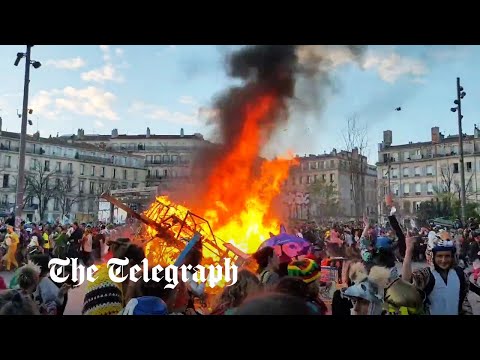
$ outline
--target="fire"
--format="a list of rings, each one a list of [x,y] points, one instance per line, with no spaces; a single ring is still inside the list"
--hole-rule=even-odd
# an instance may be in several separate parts
[[[293,161],[291,157],[263,161],[259,170],[252,165],[258,162],[260,152],[265,142],[265,121],[269,116],[273,116],[278,106],[278,100],[272,93],[258,97],[244,109],[244,117],[243,127],[235,143],[210,174],[207,182],[208,186],[207,191],[203,195],[209,207],[201,209],[194,209],[195,213],[207,220],[212,229],[208,225],[200,226],[201,230],[209,236],[213,230],[212,237],[221,239],[224,243],[231,243],[239,249],[248,254],[255,252],[261,243],[269,237],[269,233],[277,233],[281,222],[277,217],[272,206],[273,200],[280,194],[282,185],[287,178],[290,167]],[[145,212],[146,216],[158,222],[160,218],[165,219],[170,213],[181,220],[188,218],[190,210],[185,206],[174,204],[166,196],[156,199],[160,202],[168,206],[168,210],[160,209],[154,204]],[[208,244],[204,242],[204,255],[209,257],[214,261],[219,260]],[[191,236],[187,230],[181,229],[180,236]],[[154,235],[155,231],[150,227],[149,234]],[[175,226],[173,219],[168,225]],[[168,242],[162,246],[171,247]],[[174,257],[170,257],[167,261],[171,262]],[[183,221],[188,224],[188,220]]]

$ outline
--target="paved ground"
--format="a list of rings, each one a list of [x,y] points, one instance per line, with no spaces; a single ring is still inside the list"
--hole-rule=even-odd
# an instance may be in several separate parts
[[[81,313],[86,286],[86,282],[77,288],[70,290],[69,296],[69,300],[65,311],[65,315],[81,315]],[[471,293],[469,295],[469,299],[472,305],[473,311],[475,315],[480,315],[480,297],[475,294]],[[0,276],[2,276],[7,284],[8,285],[12,277],[12,273],[6,272],[0,272]],[[414,263],[413,266],[415,269],[426,265],[425,263]],[[401,264],[398,264],[399,270],[401,270]]]

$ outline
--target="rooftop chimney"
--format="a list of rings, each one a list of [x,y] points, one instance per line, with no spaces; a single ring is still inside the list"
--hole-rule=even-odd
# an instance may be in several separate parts
[[[113,129],[111,133],[111,138],[115,138],[118,137],[118,129]]]
[[[390,147],[392,144],[392,137],[393,139],[392,131],[390,130],[385,130],[383,134],[383,142],[385,147]]]
[[[440,134],[439,127],[432,127],[431,130],[431,140],[433,144],[437,144],[441,142],[441,138]]]
[[[475,123],[474,132],[474,138],[479,138],[480,136],[480,131],[476,124]],[[1,117],[0,119],[0,134],[1,132]]]
[[[150,136],[150,129],[151,128],[147,127],[146,136],[148,139]]]
[[[83,139],[84,135],[84,130],[82,129],[78,129],[77,132],[77,138],[79,139]]]
[[[180,137],[184,137],[184,130],[185,129],[181,128],[180,135]]]

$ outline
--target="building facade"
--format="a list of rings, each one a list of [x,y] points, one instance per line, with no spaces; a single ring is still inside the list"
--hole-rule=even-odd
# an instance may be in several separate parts
[[[77,134],[63,137],[74,139],[75,142],[81,142],[91,144],[110,151],[124,152],[133,155],[139,156],[143,158],[147,174],[146,179],[147,186],[159,186],[163,190],[167,190],[176,185],[189,180],[191,174],[192,166],[196,156],[201,148],[210,144],[201,134],[185,135],[183,129],[181,129],[179,135],[152,135],[148,127],[145,134],[133,135],[119,134],[117,129],[113,129],[110,135],[85,135],[83,129],[78,129]]]
[[[378,178],[379,214],[387,216],[384,200],[386,194],[392,192],[397,202],[404,213],[414,215],[422,202],[433,199],[436,193],[443,193],[448,192],[460,194],[460,170],[459,135],[445,137],[440,131],[439,127],[432,127],[431,132],[431,141],[398,145],[392,145],[392,132],[388,130],[384,132],[384,140],[379,146],[377,169],[378,169]],[[466,193],[467,201],[478,201],[478,195],[480,176],[480,130],[475,126],[474,135],[464,135],[463,141]]]
[[[287,208],[289,218],[306,220],[311,219],[320,221],[328,219],[337,219],[348,220],[362,218],[365,212],[371,218],[376,218],[377,204],[377,178],[376,167],[368,164],[366,157],[359,154],[355,148],[352,152],[341,151],[337,152],[334,148],[331,153],[322,155],[311,155],[303,157],[297,157],[297,165],[292,167],[284,189],[284,204]]]
[[[23,217],[33,221],[36,215],[36,221],[53,221],[64,216],[80,221],[92,221],[98,218],[99,197],[102,192],[113,189],[120,189],[144,187],[146,183],[147,172],[143,157],[125,152],[118,152],[106,149],[101,149],[93,145],[78,142],[63,138],[43,138],[37,133],[32,136],[27,136],[25,169],[26,173],[25,204]],[[19,160],[19,133],[0,131],[0,178],[2,182],[0,188],[0,211],[9,212],[14,210],[16,198],[16,189]]]

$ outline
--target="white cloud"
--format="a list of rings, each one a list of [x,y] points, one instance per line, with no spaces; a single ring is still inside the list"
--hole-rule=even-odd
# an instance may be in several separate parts
[[[402,56],[396,53],[391,53],[388,55],[370,53],[366,58],[363,64],[363,69],[373,69],[377,71],[381,79],[389,83],[394,83],[402,76],[408,75],[417,77],[425,75],[428,71],[426,65],[420,60],[408,57]]]
[[[189,96],[181,96],[178,101],[183,104],[188,105],[198,105],[198,103],[193,97]]]
[[[52,119],[60,119],[64,113],[72,113],[77,115],[94,117],[113,121],[119,119],[118,115],[112,108],[113,103],[116,99],[115,95],[98,88],[91,86],[81,89],[66,87],[61,90],[56,89],[50,90],[43,90],[33,97],[31,105],[37,115]]]
[[[115,50],[115,54],[118,56],[122,56],[124,54],[124,50],[121,48],[116,48]]]
[[[108,45],[100,45],[99,47],[103,54],[103,58],[105,62],[109,62],[111,58],[110,55],[110,49]]]
[[[138,114],[144,117],[151,119],[167,121],[173,123],[178,124],[195,125],[199,125],[200,123],[199,117],[197,111],[193,111],[189,113],[180,112],[176,111],[172,111],[164,107],[152,104],[148,104],[140,101],[136,101],[132,103],[129,109],[129,112]]]
[[[100,83],[104,83],[106,81],[123,82],[124,80],[122,76],[117,71],[115,67],[111,64],[106,64],[101,68],[82,73],[81,76],[82,80],[87,81],[91,81]]]
[[[376,71],[381,79],[389,83],[393,83],[403,76],[408,76],[418,78],[428,73],[428,69],[425,63],[420,60],[413,58],[399,55],[393,48],[389,48],[381,52],[377,51],[368,51],[362,56],[358,57],[347,48],[343,46],[331,46],[316,45],[312,46],[300,46],[297,53],[300,62],[314,70],[320,69],[324,71],[337,68],[343,65],[355,63],[359,64],[364,70],[371,70]]]
[[[81,58],[77,57],[75,58],[56,60],[47,60],[46,65],[55,67],[61,69],[75,70],[85,66],[86,62]]]

